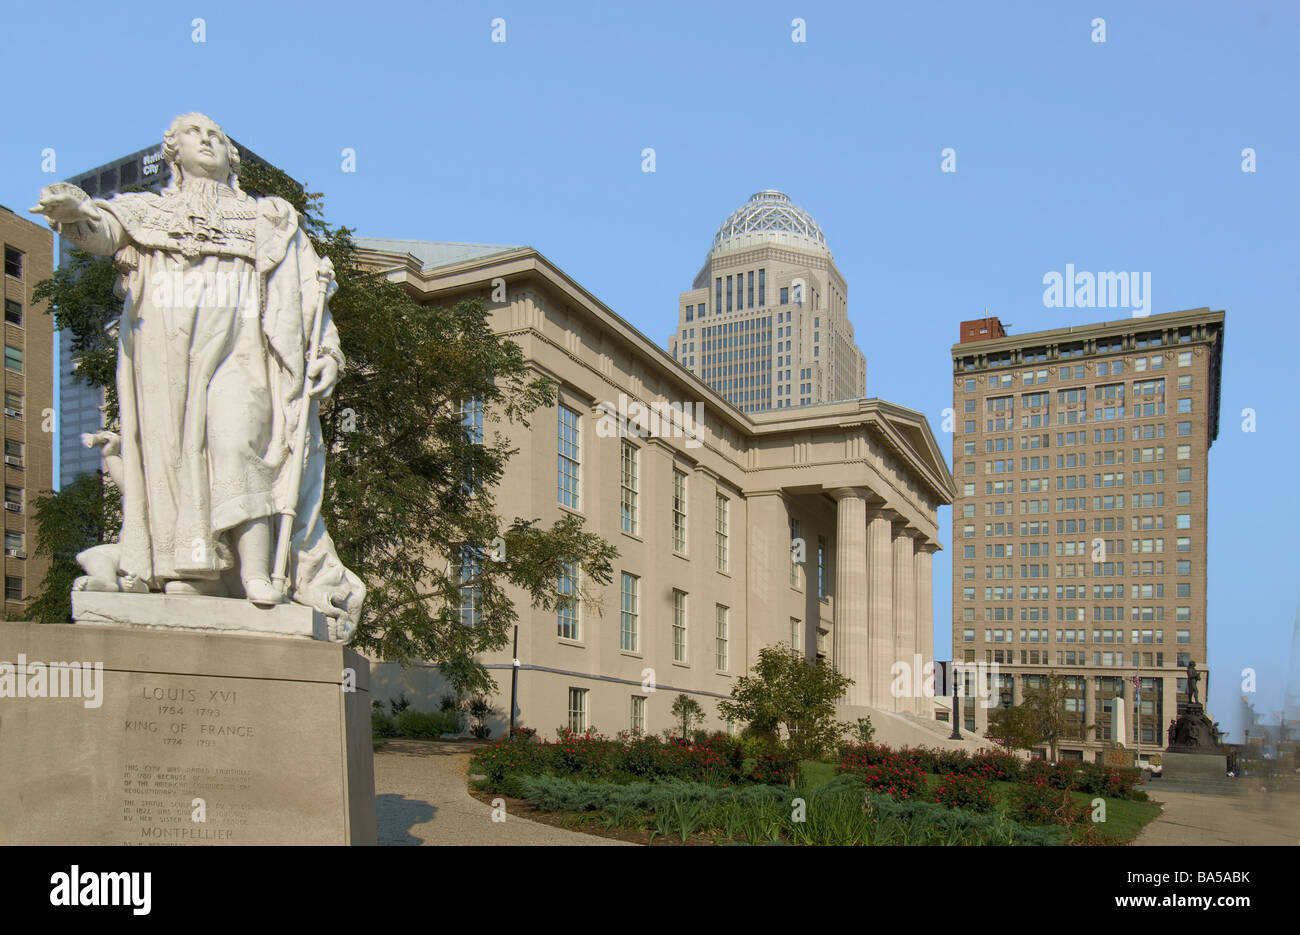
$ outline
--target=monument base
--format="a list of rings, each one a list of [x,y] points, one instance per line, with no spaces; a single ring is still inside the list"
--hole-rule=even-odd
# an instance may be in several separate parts
[[[321,641],[128,626],[0,623],[0,836],[0,845],[229,844],[376,844],[376,834],[368,660],[340,645]],[[189,609],[209,600],[256,613],[257,609],[233,600],[177,597]],[[103,595],[166,602],[163,595]]]
[[[325,640],[327,636],[326,619],[320,612],[302,604],[286,603],[267,608],[258,607],[243,599],[152,593],[73,591],[72,596],[73,620],[80,625],[134,627],[149,629],[188,630],[201,632]]]
[[[1235,780],[1227,777],[1227,755],[1202,752],[1185,752],[1170,748],[1162,757],[1162,776],[1147,787],[1151,791],[1167,791],[1225,795],[1237,794],[1240,790]]]

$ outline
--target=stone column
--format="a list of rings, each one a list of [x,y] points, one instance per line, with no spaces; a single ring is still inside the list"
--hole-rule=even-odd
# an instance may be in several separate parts
[[[868,630],[870,668],[869,695],[871,705],[888,710],[893,709],[889,688],[891,682],[890,667],[894,654],[893,625],[893,563],[891,539],[892,521],[898,514],[890,510],[877,509],[870,512],[867,522]]]
[[[899,525],[893,531],[892,545],[893,583],[893,651],[889,665],[902,661],[910,667],[913,662],[913,654],[916,643],[916,599],[914,579],[914,547],[913,538],[916,532],[905,525]],[[891,698],[893,711],[911,711],[915,708],[910,694],[914,688],[909,685],[906,694]]]
[[[935,544],[917,539],[914,560],[914,569],[916,636],[914,652],[920,655],[922,667],[934,663],[933,625],[932,557],[937,548]],[[933,701],[922,694],[915,699],[914,712],[928,719],[933,719]],[[916,676],[924,684],[924,671]]]
[[[841,488],[831,491],[837,502],[836,555],[834,607],[834,663],[839,672],[855,681],[848,689],[844,701],[848,705],[868,705],[871,679],[870,646],[867,615],[867,581],[866,490],[862,488]]]

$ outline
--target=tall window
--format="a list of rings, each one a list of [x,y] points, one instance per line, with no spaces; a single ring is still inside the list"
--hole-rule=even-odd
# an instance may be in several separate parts
[[[729,609],[721,604],[715,606],[716,613],[715,622],[715,659],[716,669],[720,671],[728,671],[728,621]]]
[[[643,734],[645,729],[645,704],[646,698],[643,696],[631,695],[630,720],[630,725],[631,731],[635,734]]]
[[[638,465],[639,453],[637,448],[628,441],[623,441],[621,448],[620,473],[621,485],[621,530],[636,535],[639,528],[637,505],[638,485]]]
[[[557,499],[559,503],[575,510],[580,509],[580,451],[581,439],[579,414],[573,410],[561,405],[558,412],[557,441],[558,462],[557,483]]]
[[[733,276],[726,276],[726,311],[730,313],[733,309]]]
[[[461,401],[458,408],[458,413],[462,425],[466,431],[468,444],[481,445],[483,442],[483,401],[481,397],[472,397],[467,400]],[[470,493],[476,492],[477,486],[472,468],[466,470],[464,482],[465,489]]]
[[[683,663],[687,662],[687,593],[674,589],[673,594],[673,628],[672,633],[673,661]]]
[[[4,270],[5,274],[21,279],[23,272],[23,253],[16,248],[6,245],[4,248]]]
[[[7,323],[21,326],[23,321],[23,308],[21,303],[17,301],[9,299],[5,299],[4,304],[4,316]]]
[[[825,569],[826,565],[825,561],[827,548],[827,541],[825,535],[818,535],[818,553],[817,557],[818,565],[817,573],[818,577],[818,596],[819,600],[825,600],[827,595]]]
[[[22,577],[5,576],[5,601],[20,601],[24,600],[23,581]]]
[[[462,546],[459,551],[458,569],[460,600],[459,612],[461,624],[465,626],[478,626],[481,622],[481,607],[482,587],[476,581],[482,570],[481,552],[473,546]]]
[[[683,554],[687,551],[687,477],[685,473],[674,469],[673,476],[672,521],[672,538],[674,551]]]
[[[576,641],[581,638],[580,631],[579,606],[577,602],[578,586],[577,566],[573,563],[564,563],[558,579],[557,590],[560,597],[572,599],[573,603],[567,607],[561,604],[557,611],[557,633],[559,637]]]
[[[719,493],[715,497],[715,528],[716,550],[716,566],[719,571],[729,571],[729,500]]]
[[[582,733],[587,730],[587,699],[588,689],[569,687],[568,692],[568,726],[571,731]]]
[[[471,444],[483,444],[483,398],[475,396],[463,401],[459,404],[458,411],[462,424],[465,428]]]
[[[638,608],[639,578],[624,571],[621,576],[620,631],[620,650],[632,652],[639,652],[639,613]]]
[[[761,267],[758,271],[758,303],[759,307],[765,307],[765,269]]]
[[[790,618],[790,642],[792,651],[799,652],[802,650],[802,630],[801,621],[797,618]]]
[[[19,373],[23,373],[23,350],[5,345],[5,368]]]
[[[790,548],[790,585],[797,588],[800,584],[799,571],[799,564],[796,557],[797,553],[796,551],[800,534],[800,522],[796,519],[791,517],[790,522],[791,550]]]
[[[747,273],[747,308],[754,308],[754,273],[751,271]]]

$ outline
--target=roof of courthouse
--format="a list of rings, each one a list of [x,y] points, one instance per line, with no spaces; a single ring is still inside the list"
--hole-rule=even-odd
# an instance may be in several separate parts
[[[359,237],[353,239],[358,248],[380,252],[411,255],[418,263],[420,269],[427,270],[468,260],[481,258],[525,248],[519,246],[379,238]]]
[[[617,332],[648,361],[652,361],[676,382],[691,387],[695,397],[707,401],[711,409],[748,437],[817,429],[859,422],[874,423],[885,445],[903,458],[940,503],[951,503],[955,493],[953,478],[924,413],[878,398],[849,399],[796,408],[747,413],[733,406],[670,356],[666,351],[532,247],[374,238],[353,238],[365,261],[385,269],[390,279],[402,282],[419,295],[465,285],[483,275],[483,267],[503,265],[511,270],[497,275],[514,275],[528,270],[540,275],[555,288]]]

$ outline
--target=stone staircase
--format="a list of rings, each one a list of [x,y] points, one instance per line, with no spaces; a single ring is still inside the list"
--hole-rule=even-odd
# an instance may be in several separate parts
[[[855,706],[843,708],[839,717],[852,723],[859,717],[868,716],[875,730],[874,742],[894,748],[909,747],[925,747],[945,749],[960,749],[972,752],[982,749],[994,748],[992,741],[962,730],[962,741],[954,741],[950,739],[951,728],[949,724],[927,719],[913,714],[888,711],[879,708]]]

